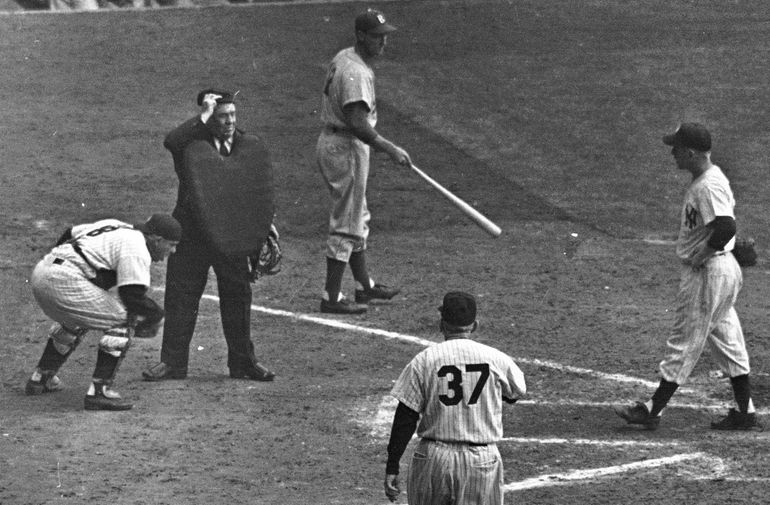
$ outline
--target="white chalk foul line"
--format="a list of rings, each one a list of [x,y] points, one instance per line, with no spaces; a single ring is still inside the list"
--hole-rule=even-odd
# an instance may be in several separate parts
[[[285,317],[298,321],[302,321],[345,330],[380,336],[390,339],[413,343],[427,347],[437,342],[411,335],[374,328],[370,328],[334,319],[277,309],[273,309],[252,304],[251,310],[275,316]],[[555,370],[593,377],[604,380],[640,385],[653,389],[659,385],[655,382],[621,374],[610,374],[589,369],[572,366],[545,360],[520,357],[515,357],[515,362],[548,368]],[[689,388],[679,388],[679,393],[701,394]],[[219,302],[219,297],[204,293],[203,298]]]
[[[577,470],[565,473],[549,474],[510,483],[504,486],[505,492],[521,491],[534,488],[573,484],[578,481],[592,480],[624,473],[655,468],[679,463],[690,460],[703,460],[709,462],[717,473],[721,473],[724,468],[721,458],[714,457],[701,452],[697,452],[647,460],[602,468]]]

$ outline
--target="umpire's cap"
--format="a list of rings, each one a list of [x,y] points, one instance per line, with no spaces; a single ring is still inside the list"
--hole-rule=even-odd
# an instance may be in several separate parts
[[[443,304],[439,309],[443,321],[452,325],[460,327],[468,326],[472,324],[476,321],[476,302],[474,297],[468,293],[456,291],[446,293],[443,299]]]
[[[390,25],[386,20],[383,14],[379,11],[372,9],[368,9],[357,16],[355,20],[355,30],[377,35],[390,33],[397,30],[395,26]]]
[[[133,227],[147,235],[154,235],[159,236],[166,240],[178,242],[181,238],[182,232],[181,226],[175,218],[167,214],[155,213],[143,223],[135,225]]]
[[[706,127],[698,123],[681,123],[674,133],[662,136],[664,144],[671,146],[676,146],[688,148],[703,152],[707,152],[711,150],[711,136]]]
[[[197,103],[200,107],[203,103],[203,98],[208,94],[213,94],[221,96],[216,100],[217,104],[231,103],[235,103],[235,98],[239,91],[233,92],[212,88],[207,88],[199,92],[197,96]]]

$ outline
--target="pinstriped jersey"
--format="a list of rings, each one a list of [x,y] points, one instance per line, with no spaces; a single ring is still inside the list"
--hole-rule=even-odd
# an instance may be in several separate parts
[[[72,236],[79,244],[84,254],[93,267],[102,269],[113,270],[117,273],[117,286],[132,285],[150,286],[151,278],[150,268],[152,260],[143,233],[134,229],[132,225],[115,219],[105,219],[93,223],[77,225],[72,228]],[[84,273],[90,272],[89,276],[96,275],[92,267],[86,263],[74,249],[71,244],[66,243],[55,248],[50,252],[56,256],[67,260],[78,266]]]
[[[377,118],[376,101],[375,97],[374,72],[355,51],[352,46],[337,53],[328,67],[322,98],[321,119],[324,124],[344,128],[345,126],[343,109],[346,105],[360,101],[365,103],[369,109],[368,122],[373,128],[376,124]]]
[[[692,182],[686,192],[680,218],[680,225],[676,248],[677,256],[684,260],[690,259],[695,253],[701,249],[711,236],[711,230],[705,226],[719,216],[725,216],[734,217],[735,200],[728,179],[717,165],[713,165]],[[724,251],[732,251],[736,239],[734,237],[724,247]]]
[[[417,431],[418,436],[448,442],[495,443],[503,436],[502,415],[503,397],[510,400],[517,399],[526,393],[526,386],[523,374],[511,357],[496,349],[466,338],[455,338],[432,346],[419,353],[403,370],[391,392],[396,399],[422,415]]]

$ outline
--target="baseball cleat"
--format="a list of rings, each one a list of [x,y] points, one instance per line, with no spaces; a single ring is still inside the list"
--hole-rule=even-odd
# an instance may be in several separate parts
[[[273,381],[276,374],[263,365],[257,362],[255,362],[253,366],[246,369],[230,369],[230,377],[236,379],[245,379],[259,381]]]
[[[322,313],[343,314],[361,314],[366,312],[368,308],[367,305],[354,303],[344,298],[336,302],[332,302],[324,299],[321,300],[320,306],[320,310]]]
[[[624,407],[615,407],[614,410],[618,416],[626,420],[628,424],[636,424],[644,426],[648,430],[656,430],[659,425],[661,416],[651,416],[645,404],[641,402],[637,402],[635,405]]]
[[[133,404],[123,399],[117,392],[102,384],[94,385],[95,389],[94,394],[86,394],[84,401],[84,410],[102,410],[115,411],[130,410],[133,406]]]
[[[400,289],[396,288],[392,288],[381,284],[375,284],[371,289],[356,289],[355,294],[355,303],[367,303],[371,300],[390,300],[400,292]]]
[[[145,381],[180,380],[186,379],[187,373],[187,369],[174,368],[162,362],[157,364],[142,372],[142,376]]]
[[[763,430],[763,426],[757,419],[756,413],[742,413],[734,408],[731,408],[726,416],[720,420],[711,423],[711,429],[720,430]]]
[[[61,380],[55,375],[45,375],[38,381],[34,380],[30,377],[25,386],[25,394],[29,396],[34,396],[46,393],[59,391],[61,388]]]

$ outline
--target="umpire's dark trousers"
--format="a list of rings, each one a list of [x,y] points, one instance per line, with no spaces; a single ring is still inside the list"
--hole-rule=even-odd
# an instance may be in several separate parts
[[[164,304],[165,314],[161,354],[161,361],[174,368],[188,370],[189,348],[196,323],[201,298],[207,283],[209,270],[212,266],[216,275],[220,306],[220,311],[224,335],[228,346],[228,368],[238,370],[248,370],[256,360],[250,334],[250,313],[252,294],[246,257],[234,259],[219,254],[204,242],[183,236],[174,253],[168,258]]]

